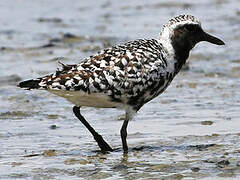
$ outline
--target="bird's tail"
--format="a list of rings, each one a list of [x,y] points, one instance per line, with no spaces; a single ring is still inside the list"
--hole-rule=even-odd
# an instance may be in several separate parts
[[[41,86],[38,84],[40,83],[42,79],[40,78],[38,79],[34,79],[23,81],[18,84],[18,87],[23,88],[28,90],[33,89],[39,89]]]

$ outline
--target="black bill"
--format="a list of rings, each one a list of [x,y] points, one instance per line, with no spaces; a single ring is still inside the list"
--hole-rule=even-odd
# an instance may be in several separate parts
[[[209,34],[205,32],[203,32],[202,39],[204,41],[205,41],[218,45],[225,45],[225,43],[221,40],[220,39]]]

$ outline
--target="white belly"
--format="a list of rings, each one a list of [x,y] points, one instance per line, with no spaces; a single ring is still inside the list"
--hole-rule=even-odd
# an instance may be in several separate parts
[[[54,94],[65,98],[69,101],[77,106],[98,107],[96,108],[112,108],[117,107],[115,108],[120,108],[124,106],[122,103],[116,102],[111,101],[109,97],[107,95],[103,94],[92,93],[90,94],[79,91],[71,91],[53,90],[47,90],[50,92]]]

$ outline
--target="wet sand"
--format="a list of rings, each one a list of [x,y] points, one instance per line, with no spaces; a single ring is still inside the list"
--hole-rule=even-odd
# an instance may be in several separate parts
[[[129,2],[111,1],[83,1],[79,2],[59,0],[48,1],[44,0],[39,1],[21,0],[12,1],[2,0],[0,4],[0,43],[1,64],[0,73],[0,179],[180,179],[238,179],[240,174],[240,122],[240,90],[240,58],[239,54],[240,44],[240,15],[239,2],[235,0],[219,0],[195,2],[187,1],[150,1],[146,2],[134,0]],[[128,134],[128,141],[130,149],[129,155],[124,155],[121,149],[120,128],[122,124],[121,116],[123,112],[113,109],[105,109],[83,108],[82,112],[86,118],[116,151],[105,154],[100,152],[92,137],[75,117],[72,112],[72,105],[65,100],[43,91],[25,91],[16,87],[17,83],[22,80],[36,77],[50,73],[57,69],[59,60],[67,64],[78,63],[84,58],[106,47],[139,38],[156,38],[163,24],[171,17],[183,13],[193,14],[201,20],[203,28],[225,41],[226,46],[222,47],[212,45],[204,42],[197,45],[191,54],[188,66],[174,80],[165,93],[147,104],[140,110],[134,120],[129,123]]]

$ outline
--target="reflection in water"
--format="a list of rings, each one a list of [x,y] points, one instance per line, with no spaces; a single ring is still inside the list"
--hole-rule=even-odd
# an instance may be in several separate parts
[[[123,155],[121,161],[122,164],[127,164],[128,162],[128,153],[123,153]]]

